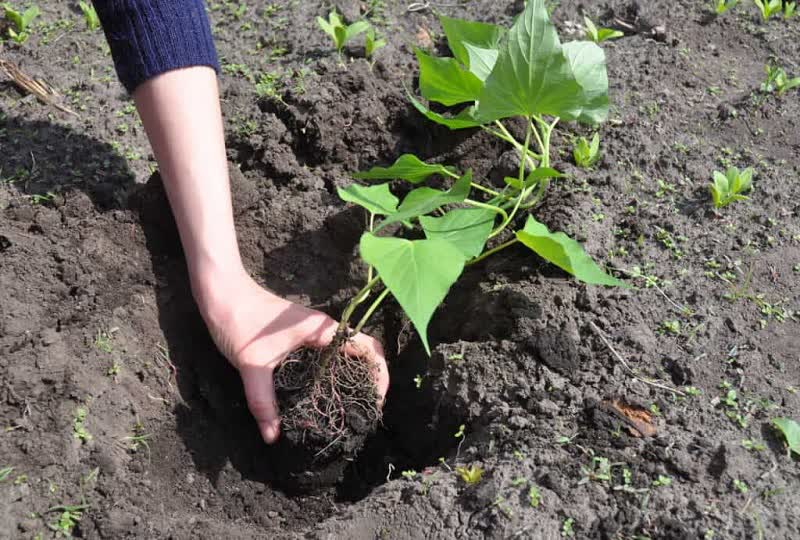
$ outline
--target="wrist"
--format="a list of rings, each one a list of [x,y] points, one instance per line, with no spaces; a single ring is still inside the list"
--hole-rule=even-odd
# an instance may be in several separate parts
[[[245,285],[253,281],[245,269],[240,260],[230,260],[223,262],[207,262],[203,264],[191,265],[189,269],[192,293],[201,315],[208,320],[214,313],[224,309],[235,301],[238,291],[243,289]]]

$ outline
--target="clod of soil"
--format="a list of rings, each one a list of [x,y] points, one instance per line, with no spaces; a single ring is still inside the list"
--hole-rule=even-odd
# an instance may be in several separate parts
[[[284,445],[289,445],[297,457],[293,462],[298,472],[289,474],[287,489],[305,491],[331,486],[340,481],[347,465],[363,447],[368,436],[376,431],[382,415],[378,402],[378,392],[375,383],[376,370],[372,364],[345,350],[346,337],[339,333],[328,347],[319,350],[304,348],[291,355],[275,372],[275,382],[282,418],[282,437]]]

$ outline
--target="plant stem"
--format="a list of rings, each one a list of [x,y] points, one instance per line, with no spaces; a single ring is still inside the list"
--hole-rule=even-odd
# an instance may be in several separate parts
[[[372,315],[389,293],[390,292],[388,288],[385,288],[377,298],[373,302],[367,310],[359,322],[354,329],[354,334],[358,334],[362,329]]]
[[[476,201],[468,199],[465,199],[464,203],[474,207],[483,209],[488,210],[501,215],[504,221],[508,219],[508,215],[505,210],[497,206]]]
[[[483,253],[482,254],[466,263],[466,266],[472,265],[477,263],[494,254],[520,241],[515,237],[514,238]]]
[[[528,196],[529,191],[523,188],[520,192],[516,200],[513,210],[495,230],[490,234],[489,238],[496,236],[504,230],[513,219],[521,204],[522,200]],[[523,156],[527,155],[531,140],[532,131],[536,131],[532,123],[528,122],[525,141],[523,147],[522,154]],[[520,161],[519,180],[520,184],[524,185],[525,167],[526,161],[522,159]]]
[[[350,302],[343,312],[337,332],[340,333],[345,331],[350,318],[352,317],[354,311],[358,305],[365,301],[368,296],[370,291],[380,282],[380,277],[376,276],[367,283],[356,295]]]
[[[369,224],[369,232],[373,232],[374,226],[375,214],[370,211]],[[369,265],[368,269],[368,273],[367,282],[372,282],[374,269],[372,265]]]
[[[479,190],[496,197],[501,196],[500,193],[494,190],[485,187],[477,183],[473,182],[472,184],[471,182],[471,187],[472,187]]]
[[[536,169],[536,163],[532,160],[540,160],[541,156],[528,149],[527,152],[523,150],[523,145],[515,139],[503,124],[499,121],[495,121],[495,125],[499,127],[501,131],[499,132],[484,126],[483,129],[495,136],[513,145],[520,155],[520,159],[527,157],[526,161],[531,169]]]

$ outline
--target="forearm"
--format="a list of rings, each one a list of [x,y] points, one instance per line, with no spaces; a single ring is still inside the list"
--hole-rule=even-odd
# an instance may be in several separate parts
[[[155,155],[180,235],[184,250],[195,296],[202,310],[215,299],[210,297],[213,286],[244,272],[238,248],[234,226],[222,121],[215,71],[206,67],[192,67],[162,74],[140,85],[134,93],[135,102]]]

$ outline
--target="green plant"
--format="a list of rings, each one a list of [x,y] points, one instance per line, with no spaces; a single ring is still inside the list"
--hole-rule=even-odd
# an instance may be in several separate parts
[[[373,57],[376,52],[387,45],[387,43],[385,39],[377,37],[374,29],[371,27],[366,31],[365,38],[365,55],[368,59]]]
[[[797,1],[787,1],[783,3],[783,16],[784,20],[787,20],[796,14],[797,5]]]
[[[451,182],[446,191],[425,186],[411,190],[402,202],[391,192],[389,182],[367,186],[356,184],[337,190],[341,199],[361,206],[368,212],[368,229],[360,239],[360,254],[367,266],[366,284],[355,296],[342,314],[340,332],[344,332],[357,307],[382,285],[382,289],[353,330],[357,333],[391,292],[418,331],[426,351],[431,353],[426,330],[434,312],[465,268],[518,243],[583,281],[592,284],[617,286],[625,284],[601,269],[584,251],[580,244],[562,233],[553,233],[528,212],[542,200],[551,179],[564,176],[550,166],[551,136],[559,120],[574,120],[595,125],[606,120],[608,113],[608,83],[603,49],[587,41],[561,44],[555,27],[550,22],[543,0],[531,0],[510,29],[483,23],[440,17],[453,57],[438,58],[416,50],[420,68],[420,91],[427,100],[447,106],[467,105],[455,115],[436,113],[410,94],[411,103],[428,119],[452,129],[480,128],[513,146],[519,157],[519,173],[506,179],[503,189],[494,189],[481,184],[470,171],[459,171],[447,165],[427,163],[408,153],[389,167],[378,167],[355,175],[360,180],[402,180],[417,185],[435,175]],[[508,118],[520,119],[525,130],[524,142],[520,142],[502,122]],[[408,239],[385,233],[402,225],[399,230],[420,229],[425,238]],[[527,219],[520,229],[516,225],[523,216]]]
[[[714,0],[714,10],[717,15],[723,14],[733,7],[738,3],[738,0]]]
[[[14,467],[5,467],[1,469],[0,470],[0,482],[2,482],[6,480],[14,470]]]
[[[456,471],[464,482],[469,485],[473,485],[479,483],[481,480],[484,472],[482,468],[478,466],[474,465],[468,467],[464,466],[456,467]]]
[[[85,407],[77,407],[73,416],[73,433],[75,438],[83,442],[87,442],[92,440],[92,436],[85,427],[84,423],[88,412]]]
[[[531,507],[536,508],[541,504],[541,495],[540,491],[536,485],[531,485],[529,489],[528,496],[528,502]]]
[[[741,194],[752,189],[752,180],[754,172],[752,168],[748,168],[741,170],[735,167],[729,167],[724,174],[718,171],[714,171],[713,176],[713,181],[710,186],[711,195],[715,208],[720,209],[736,201],[749,199],[748,197]]]
[[[782,95],[786,92],[796,87],[800,86],[800,77],[789,79],[787,74],[783,68],[772,63],[765,65],[765,71],[767,75],[766,79],[761,85],[761,91],[765,93],[770,93],[777,92],[778,97]]]
[[[55,532],[57,536],[63,536],[67,538],[72,538],[72,533],[74,528],[81,520],[83,512],[88,509],[88,505],[83,504],[81,505],[68,505],[56,506],[48,509],[48,512],[58,512],[59,516],[57,520],[48,524],[48,527]]]
[[[574,518],[566,518],[562,525],[561,534],[562,537],[570,538],[575,536],[574,527]]]
[[[652,482],[653,487],[666,487],[672,485],[672,479],[668,476],[662,475],[658,475],[657,479]]]
[[[793,420],[788,418],[776,418],[772,420],[772,424],[778,429],[785,439],[790,452],[793,452],[800,457],[800,424]]]
[[[338,53],[341,54],[346,44],[357,36],[367,31],[370,27],[369,23],[365,21],[357,21],[350,25],[346,25],[342,20],[339,14],[333,9],[329,14],[328,21],[321,17],[317,17],[317,22],[319,26],[326,34],[330,36]]]
[[[579,137],[575,140],[573,148],[573,155],[576,165],[582,168],[587,169],[591,167],[599,160],[600,154],[600,140],[599,133],[595,133],[590,143],[585,137]]]
[[[82,11],[87,28],[91,31],[94,31],[100,28],[100,20],[96,11],[93,5],[85,1],[81,0],[78,4],[81,11]]]
[[[753,0],[754,3],[759,10],[761,14],[762,18],[765,22],[769,20],[773,14],[780,12],[782,9],[782,0]]]
[[[624,36],[624,33],[620,31],[608,28],[599,28],[586,16],[584,16],[585,30],[585,34],[587,39],[596,43],[600,43],[607,40],[620,38]]]
[[[6,2],[3,6],[5,13],[5,17],[11,24],[7,31],[10,39],[16,43],[21,44],[25,42],[30,35],[30,31],[32,23],[40,14],[40,9],[36,6],[32,6],[22,12],[15,9]]]

